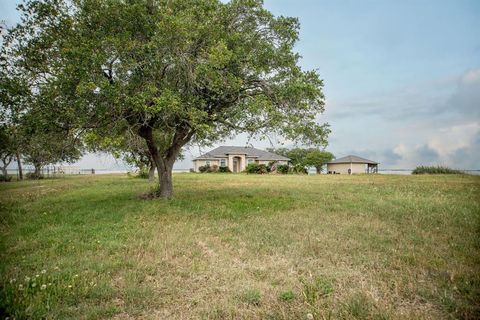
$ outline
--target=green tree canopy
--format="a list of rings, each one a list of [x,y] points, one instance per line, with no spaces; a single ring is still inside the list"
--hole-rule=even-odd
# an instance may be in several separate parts
[[[324,110],[323,82],[315,71],[304,71],[298,66],[299,56],[293,49],[298,37],[299,24],[297,19],[283,16],[276,17],[264,8],[261,0],[235,0],[225,3],[215,0],[148,0],[128,1],[106,0],[78,0],[66,2],[57,0],[30,0],[20,7],[22,14],[22,23],[10,30],[5,40],[7,50],[2,50],[10,68],[17,70],[17,74],[28,73],[31,93],[47,84],[55,93],[55,103],[44,107],[46,112],[57,116],[56,125],[66,129],[79,128],[103,136],[117,135],[129,130],[144,139],[150,154],[158,169],[160,182],[159,195],[167,198],[172,196],[172,166],[183,146],[193,142],[210,142],[242,132],[257,135],[274,134],[303,143],[325,146],[328,133],[328,125],[317,123],[316,116]]]
[[[83,143],[78,131],[71,130],[67,130],[56,125],[49,113],[42,113],[43,109],[47,108],[51,98],[40,99],[40,94],[32,107],[21,118],[19,127],[20,131],[20,138],[22,142],[22,147],[21,151],[25,162],[33,165],[35,169],[35,175],[38,177],[41,173],[41,169],[46,165],[64,162],[70,163],[76,161],[81,157],[83,149]]]
[[[290,159],[290,163],[294,166],[299,165],[305,166],[305,158],[310,149],[306,148],[303,148],[297,147],[292,149],[286,148],[267,148],[268,151],[287,157]]]
[[[312,167],[316,168],[317,173],[321,173],[323,166],[334,158],[333,154],[327,151],[322,150],[315,148],[303,148],[297,147],[292,149],[284,148],[272,148],[268,149],[268,151],[290,158],[290,163],[294,166]]]
[[[333,154],[329,152],[316,149],[311,149],[306,155],[304,160],[303,163],[305,166],[311,167],[315,167],[316,169],[317,174],[320,174],[324,165],[328,162],[335,158]]]

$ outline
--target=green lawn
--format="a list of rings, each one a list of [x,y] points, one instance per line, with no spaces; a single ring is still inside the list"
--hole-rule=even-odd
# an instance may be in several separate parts
[[[176,174],[174,178],[176,195],[174,200],[142,200],[141,195],[153,187],[147,181],[120,176],[85,176],[60,179],[5,183],[0,184],[1,248],[0,287],[0,312],[15,318],[146,319],[307,319],[313,315],[315,319],[480,319],[480,177],[461,175],[444,176],[342,175],[305,176],[202,174]]]

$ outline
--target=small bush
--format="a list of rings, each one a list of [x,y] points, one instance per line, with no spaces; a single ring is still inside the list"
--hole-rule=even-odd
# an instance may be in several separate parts
[[[202,173],[204,173],[208,171],[209,169],[210,171],[210,166],[208,165],[204,165],[206,166],[201,166],[197,169]]]
[[[228,169],[228,167],[219,167],[218,165],[204,165],[206,166],[201,166],[197,169],[202,173],[208,173],[225,172],[231,172],[229,171],[222,171],[220,170],[224,170]],[[225,169],[223,168],[227,168]]]
[[[412,174],[463,174],[463,172],[459,170],[452,169],[447,167],[439,166],[417,166],[412,172]]]
[[[135,178],[146,179],[150,178],[149,177],[149,175],[148,170],[144,169],[139,170],[138,172],[135,176]]]
[[[308,170],[302,165],[300,164],[295,165],[292,169],[293,173],[302,174],[308,174]]]
[[[284,174],[288,174],[289,172],[289,165],[285,165],[287,164],[283,165],[278,165],[276,169],[277,173]]]
[[[278,165],[276,169],[277,173],[284,174],[292,173],[299,174],[308,174],[308,170],[302,165],[300,164],[294,165],[296,166],[291,167],[288,165]]]
[[[266,174],[270,172],[269,168],[264,164],[260,164],[258,165],[258,169],[257,173],[260,174]]]
[[[247,165],[245,171],[250,174],[254,174],[258,173],[258,166],[260,166],[256,163],[251,163]]]
[[[224,166],[220,166],[218,170],[218,172],[225,173],[229,173],[233,172],[228,168],[230,167]]]
[[[266,166],[268,165],[263,164],[251,163],[249,164],[248,164],[245,170],[247,173],[252,174],[265,174],[270,172],[269,167]]]
[[[7,175],[8,176],[2,175],[0,175],[0,182],[10,182],[12,179],[12,177]]]
[[[287,292],[283,292],[279,295],[279,299],[283,301],[290,301],[294,299],[295,299],[295,294],[291,291],[285,291]]]
[[[219,171],[219,169],[218,165],[211,165],[213,166],[209,166],[209,168],[207,170],[208,173],[217,172]]]
[[[34,172],[30,172],[26,173],[26,178],[30,180],[35,180],[44,179],[44,177],[42,173],[38,174]]]

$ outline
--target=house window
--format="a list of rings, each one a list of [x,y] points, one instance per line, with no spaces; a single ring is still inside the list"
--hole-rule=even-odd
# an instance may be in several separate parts
[[[221,167],[225,167],[226,166],[226,162],[225,159],[221,159],[220,161],[220,165]]]
[[[206,162],[207,167],[208,166],[210,166],[210,161],[208,159]]]
[[[248,159],[248,164],[250,164],[254,162],[254,159]]]

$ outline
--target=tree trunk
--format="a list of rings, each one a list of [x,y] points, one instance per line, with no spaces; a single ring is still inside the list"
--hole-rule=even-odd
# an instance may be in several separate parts
[[[317,174],[321,174],[322,166],[317,166],[316,168],[316,172]]]
[[[1,158],[1,160],[3,164],[2,169],[1,167],[2,173],[5,179],[7,179],[8,173],[8,169],[7,171],[8,166],[10,163],[13,157],[11,156],[6,155],[6,156]]]
[[[173,181],[172,177],[173,165],[174,161],[164,161],[164,165],[158,167],[159,179],[160,186],[159,191],[159,197],[164,199],[168,199],[172,198],[173,194]]]
[[[159,186],[158,197],[165,199],[170,199],[173,195],[173,185],[172,172],[174,163],[181,149],[190,139],[193,135],[194,131],[188,128],[180,128],[175,132],[172,143],[169,148],[161,154],[153,138],[153,128],[150,126],[143,126],[139,128],[138,134],[145,139],[151,158],[156,166],[159,177]]]
[[[151,158],[157,169],[158,174],[159,178],[159,191],[158,196],[161,198],[168,199],[172,197],[173,195],[172,170],[174,161],[169,161],[163,158],[160,154],[153,138],[153,131],[151,127],[141,127],[139,131],[140,136],[145,139]]]
[[[36,178],[39,178],[41,175],[41,169],[42,169],[41,165],[37,164],[34,163],[34,174]]]
[[[21,160],[19,152],[17,150],[16,155],[17,163],[19,176],[19,180],[23,180],[23,172]]]
[[[150,166],[148,177],[149,181],[153,181],[154,179],[155,172],[156,168],[154,163],[151,163]]]

